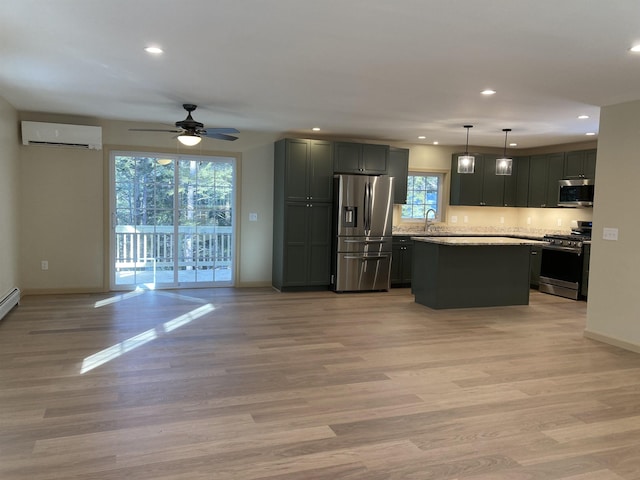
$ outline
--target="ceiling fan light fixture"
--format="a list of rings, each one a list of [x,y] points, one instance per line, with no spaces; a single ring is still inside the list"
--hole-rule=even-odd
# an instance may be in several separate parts
[[[496,159],[496,175],[512,175],[513,164],[513,160],[506,155],[507,139],[508,133],[512,129],[503,129],[503,132],[505,132],[505,140],[503,157]]]
[[[473,127],[473,125],[465,125],[464,127],[467,131],[467,137],[465,151],[464,155],[458,156],[457,163],[457,173],[462,174],[473,174],[475,170],[475,157],[468,154],[468,147],[469,129]]]
[[[200,143],[201,139],[201,137],[197,135],[189,133],[180,134],[177,138],[179,142],[186,146],[194,146]]]

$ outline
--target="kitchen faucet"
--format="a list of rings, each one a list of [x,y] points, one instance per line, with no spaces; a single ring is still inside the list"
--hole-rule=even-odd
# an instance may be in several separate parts
[[[428,209],[425,215],[425,219],[424,230],[425,232],[429,232],[429,229],[431,225],[429,221],[429,213],[433,212],[433,220],[435,221],[437,213],[435,209],[429,208],[431,209]]]

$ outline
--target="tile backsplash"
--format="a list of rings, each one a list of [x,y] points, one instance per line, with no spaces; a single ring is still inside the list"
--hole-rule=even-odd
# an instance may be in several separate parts
[[[435,233],[480,234],[515,234],[537,236],[554,233],[566,234],[570,232],[575,220],[592,220],[592,208],[550,208],[472,207],[447,206],[443,216],[445,221],[431,224],[430,231]],[[424,232],[424,222],[410,222],[402,221],[400,217],[402,209],[398,208],[394,213],[394,233],[417,233]]]

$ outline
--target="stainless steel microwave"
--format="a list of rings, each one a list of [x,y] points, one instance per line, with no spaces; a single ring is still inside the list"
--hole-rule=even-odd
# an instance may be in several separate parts
[[[565,207],[589,207],[593,206],[594,190],[594,179],[570,179],[568,180],[559,180],[559,187],[558,206]]]

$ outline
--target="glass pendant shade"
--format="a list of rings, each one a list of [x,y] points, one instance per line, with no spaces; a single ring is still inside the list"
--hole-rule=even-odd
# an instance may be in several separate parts
[[[464,174],[473,174],[475,170],[475,157],[468,154],[468,149],[469,129],[474,127],[471,125],[465,125],[464,127],[467,131],[467,137],[465,151],[464,155],[458,156],[457,167],[457,173]]]
[[[498,158],[496,161],[496,175],[512,175],[512,171],[513,161],[511,158]]]
[[[475,157],[471,155],[466,154],[464,155],[458,156],[457,172],[461,174],[470,174],[474,173],[475,167]]]
[[[190,146],[194,146],[200,143],[201,139],[201,137],[197,135],[191,134],[182,134],[177,137],[178,141],[180,141],[183,145]]]
[[[503,129],[503,132],[505,132],[505,140],[503,157],[496,160],[496,168],[495,175],[512,175],[513,161],[511,158],[507,158],[506,152],[507,140],[508,133],[512,129]]]

